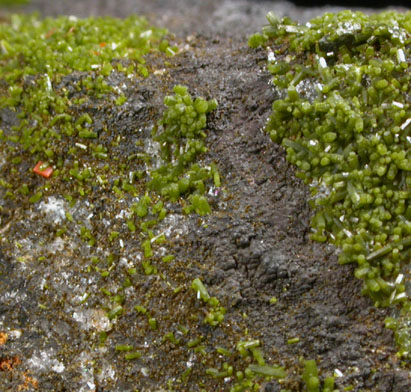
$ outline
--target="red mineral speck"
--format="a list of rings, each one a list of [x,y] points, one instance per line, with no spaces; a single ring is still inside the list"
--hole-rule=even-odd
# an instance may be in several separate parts
[[[33,172],[45,178],[49,178],[52,174],[53,172],[53,168],[50,166],[45,165],[42,161],[39,161],[35,166],[33,169]]]

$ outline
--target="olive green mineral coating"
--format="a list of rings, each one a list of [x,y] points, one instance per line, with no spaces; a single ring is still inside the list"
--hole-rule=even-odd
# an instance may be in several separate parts
[[[356,263],[355,276],[365,282],[363,292],[371,297],[379,307],[408,302],[405,290],[404,270],[411,257],[411,208],[409,204],[411,193],[411,101],[410,96],[411,12],[402,14],[391,12],[368,16],[358,12],[343,11],[337,14],[325,14],[302,26],[286,18],[279,20],[271,13],[267,16],[269,24],[263,28],[262,34],[255,34],[248,40],[251,47],[265,46],[269,52],[267,68],[273,75],[272,84],[283,91],[283,98],[273,102],[271,115],[265,128],[274,142],[281,143],[286,150],[288,160],[298,167],[297,175],[310,185],[315,213],[312,219],[312,239],[323,242],[329,241],[340,249],[339,259],[341,263]]]
[[[97,124],[95,108],[101,111],[109,105],[127,105],[127,96],[133,92],[115,82],[116,78],[141,80],[160,67],[168,67],[167,58],[177,51],[164,39],[167,31],[148,25],[144,18],[132,17],[122,20],[111,18],[78,19],[73,17],[42,20],[35,16],[13,16],[7,23],[0,25],[0,77],[2,81],[0,107],[11,112],[15,117],[14,125],[5,124],[1,132],[1,153],[6,163],[2,168],[1,191],[6,203],[37,208],[43,199],[56,198],[67,201],[63,224],[51,226],[49,236],[73,243],[84,251],[84,256],[73,259],[72,270],[99,283],[83,293],[79,305],[99,313],[99,319],[106,320],[106,329],[86,339],[88,346],[109,350],[107,354],[98,355],[97,362],[104,362],[106,357],[127,362],[118,367],[118,372],[127,372],[130,364],[137,364],[150,374],[151,381],[170,390],[190,382],[210,390],[230,376],[230,389],[240,391],[251,386],[257,391],[261,380],[286,377],[282,369],[265,365],[262,354],[256,347],[233,355],[221,365],[217,348],[229,352],[223,345],[233,348],[244,334],[241,321],[225,320],[226,310],[215,296],[210,296],[199,278],[193,280],[193,290],[189,290],[189,273],[195,260],[188,265],[166,253],[168,240],[160,225],[171,209],[203,216],[211,212],[207,194],[211,187],[221,187],[221,181],[217,166],[212,163],[206,166],[198,158],[207,151],[205,142],[207,115],[217,108],[217,100],[191,97],[186,86],[174,86],[174,95],[165,97],[166,110],[151,132],[141,130],[147,124],[135,124],[137,138],[133,147],[124,146],[122,135],[115,130]],[[89,223],[78,215],[78,206],[97,203],[96,196],[104,198],[104,209]],[[53,168],[53,175],[47,181],[37,182],[30,170],[40,160]],[[113,211],[124,213],[123,225],[102,225],[103,216],[113,220]],[[124,248],[129,250],[127,257],[132,264],[121,265],[119,256]],[[164,369],[157,366],[157,358],[167,356],[170,366]],[[41,255],[34,262],[46,262],[48,257]],[[69,352],[59,347],[61,357],[66,358]],[[195,300],[196,292],[202,292],[201,301]],[[260,367],[248,367],[255,360]],[[39,308],[47,310],[47,306],[40,302]],[[221,366],[222,370],[209,370]],[[132,151],[128,156],[122,151]]]

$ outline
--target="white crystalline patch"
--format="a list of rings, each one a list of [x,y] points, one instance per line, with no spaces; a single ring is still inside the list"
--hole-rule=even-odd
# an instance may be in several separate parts
[[[123,209],[114,217],[117,219],[121,219],[128,218],[130,214],[129,213],[129,212]]]
[[[176,214],[168,214],[161,223],[159,230],[163,232],[166,237],[172,236],[177,238],[182,235],[188,234],[188,227],[185,223],[186,220],[184,216]]]
[[[107,363],[104,363],[102,367],[100,372],[96,374],[97,379],[100,383],[108,379],[115,380],[116,377],[114,376],[116,375],[115,371],[111,365]]]
[[[85,330],[95,329],[98,331],[109,331],[112,326],[105,312],[101,309],[81,309],[73,312],[73,319],[79,323],[81,328]]]
[[[400,108],[404,108],[404,105],[403,104],[399,102],[394,101],[393,100],[392,105],[397,107]]]
[[[407,294],[404,292],[402,293],[401,293],[395,296],[395,299],[396,301],[407,298]]]
[[[22,331],[20,330],[12,330],[7,332],[7,335],[10,340],[16,340],[20,338],[22,334]]]
[[[397,57],[398,63],[402,63],[406,61],[405,55],[403,49],[398,49],[397,52]]]
[[[400,129],[402,130],[405,130],[411,122],[411,118],[409,118],[401,125]]]
[[[155,252],[156,256],[163,257],[167,255],[168,253],[168,252],[167,248],[163,247],[159,247]]]
[[[155,74],[153,75],[157,75],[159,76],[163,75],[168,71],[164,68],[160,69],[156,69],[153,73]]]
[[[348,230],[347,229],[343,229],[343,231],[346,235],[347,237],[351,238],[352,237],[352,233]]]
[[[398,38],[401,43],[404,43],[406,40],[408,36],[408,34],[404,29],[400,29],[398,25],[396,22],[397,25],[389,28],[389,30],[392,35],[392,37],[397,38]]]
[[[297,27],[299,26],[286,25],[285,28],[286,32],[291,33],[297,33],[301,30]]]
[[[64,363],[63,365],[61,362],[56,362],[58,363],[52,366],[52,370],[58,373],[62,373],[65,369]]]
[[[104,218],[103,219],[102,221],[103,223],[106,227],[110,227],[112,225],[110,220],[108,220]]]
[[[160,157],[160,147],[161,149],[160,143],[154,141],[150,138],[146,138],[145,140],[144,147],[146,153],[151,156],[154,157],[154,161],[153,166],[154,169],[159,167],[162,165],[162,161]]]
[[[304,96],[304,98],[308,99],[309,102],[312,103],[318,95],[318,91],[316,89],[320,90],[323,88],[318,88],[314,82],[314,80],[310,78],[307,78],[302,80],[295,86],[296,90],[299,94]]]
[[[268,48],[267,52],[268,52],[267,56],[268,62],[272,62],[276,61],[276,58],[274,53],[271,48]]]
[[[313,180],[311,184],[310,185],[311,188],[316,188],[317,192],[316,192],[315,196],[312,197],[313,200],[325,197],[328,197],[331,192],[330,188],[323,182],[322,178],[318,179],[320,180]]]
[[[47,351],[41,351],[40,353],[36,353],[27,361],[28,367],[38,372],[46,372],[51,370],[57,373],[61,373],[66,369],[63,363],[58,361],[57,359],[53,358],[54,354],[54,350],[49,350]]]
[[[65,217],[65,204],[64,200],[52,196],[48,198],[47,202],[43,201],[39,204],[39,209],[46,214],[47,218],[53,222],[53,223],[58,224],[62,222]]]
[[[93,358],[89,352],[82,352],[78,358],[78,366],[80,373],[80,385],[78,389],[77,388],[78,392],[95,392],[96,390],[94,371],[92,362]]]
[[[26,238],[15,242],[15,248],[13,256],[14,262],[16,262],[21,270],[25,270],[27,267],[27,262],[31,261],[36,258],[37,255],[40,249],[41,251],[41,246],[33,242],[30,238]]]
[[[343,70],[347,71],[354,66],[351,64],[339,64],[335,66],[337,67],[336,68],[340,70],[341,69],[345,69]]]
[[[75,143],[75,146],[84,150],[87,150],[87,146],[81,143],[77,143],[79,142]]]
[[[213,196],[218,196],[218,195],[220,192],[220,188],[216,188],[212,186],[210,186],[210,188],[208,192],[208,195]]]
[[[46,81],[47,90],[51,91],[52,90],[52,86],[50,78],[47,74],[45,75]]]
[[[149,38],[152,34],[152,30],[147,30],[143,32],[140,35],[141,38]]]
[[[74,312],[73,315],[73,319],[79,323],[84,325],[85,324],[87,323],[87,317],[85,313],[83,312]],[[85,328],[83,329],[87,329],[89,328]]]
[[[83,225],[90,229],[92,228],[90,221],[90,217],[94,216],[95,215],[91,213],[89,206],[90,208],[90,203],[87,200],[83,201],[78,201],[74,207],[70,208],[69,212],[70,212],[73,217],[76,221],[82,221]]]
[[[157,241],[161,236],[165,235],[166,232],[164,231],[162,231],[150,240],[150,243],[155,243],[155,241]]]
[[[351,23],[353,22],[345,21],[347,22],[340,23],[338,29],[337,27],[336,33],[339,35],[343,35],[353,33],[353,32],[361,30],[361,25],[358,23]]]
[[[322,57],[319,58],[319,63],[322,68],[327,68],[327,64],[326,60]]]
[[[134,264],[126,258],[123,257],[119,259],[119,266],[121,266],[127,268],[133,268],[134,266]]]
[[[403,280],[404,276],[403,274],[399,274],[396,279],[395,282],[395,284],[401,284]]]
[[[53,253],[60,251],[61,251],[64,249],[64,245],[65,245],[64,241],[61,237],[57,237],[52,243],[47,245],[47,249],[48,249]]]
[[[0,292],[2,294],[0,297],[0,303],[7,303],[8,305],[12,305],[22,303],[26,300],[27,296],[27,293],[21,292],[16,290],[16,291],[5,292],[3,293]]]

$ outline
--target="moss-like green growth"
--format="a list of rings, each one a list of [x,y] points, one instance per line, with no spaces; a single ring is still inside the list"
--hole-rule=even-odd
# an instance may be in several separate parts
[[[273,141],[282,144],[286,150],[288,160],[298,167],[297,175],[310,185],[312,194],[311,202],[316,212],[312,220],[312,239],[319,241],[328,241],[338,246],[340,263],[357,263],[355,276],[364,281],[364,293],[372,297],[378,307],[408,301],[402,276],[405,264],[409,263],[411,254],[411,208],[409,204],[411,179],[411,115],[410,98],[411,12],[402,14],[391,12],[368,16],[358,12],[343,11],[337,14],[328,13],[302,26],[286,18],[279,20],[272,14],[268,15],[269,24],[263,28],[263,32],[250,38],[251,47],[262,45],[270,48],[268,67],[273,76],[273,85],[282,92],[283,97],[272,103],[272,111],[266,129]]]

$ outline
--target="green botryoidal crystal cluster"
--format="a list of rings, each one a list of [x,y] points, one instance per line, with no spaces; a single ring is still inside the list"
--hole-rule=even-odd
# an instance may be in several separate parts
[[[377,305],[383,306],[408,301],[404,278],[405,266],[410,260],[411,236],[411,208],[409,204],[411,179],[411,100],[410,96],[411,12],[402,14],[391,12],[368,16],[358,12],[344,11],[337,14],[327,13],[302,26],[286,18],[279,20],[271,12],[267,18],[269,23],[261,33],[250,36],[249,43],[251,47],[265,46],[268,52],[268,69],[273,75],[272,83],[282,94],[281,98],[273,102],[271,115],[265,128],[274,142],[280,143],[285,147],[288,160],[298,167],[297,174],[311,187],[312,197],[311,203],[315,210],[312,220],[312,239],[323,242],[328,241],[340,248],[339,259],[341,263],[356,263],[355,276],[364,281],[364,293],[370,296]]]
[[[194,211],[202,216],[212,211],[204,194],[206,190],[205,181],[212,178],[216,187],[220,187],[220,180],[218,172],[215,166],[207,167],[202,167],[196,162],[199,155],[207,151],[204,140],[206,136],[204,129],[206,125],[206,115],[217,108],[217,101],[214,99],[207,101],[198,96],[194,101],[185,86],[178,85],[174,87],[175,95],[165,97],[164,102],[167,108],[154,131],[154,140],[160,143],[163,164],[157,169],[150,172],[151,178],[148,186],[170,200],[175,201],[182,195],[190,195],[191,205],[185,208],[186,213]]]

